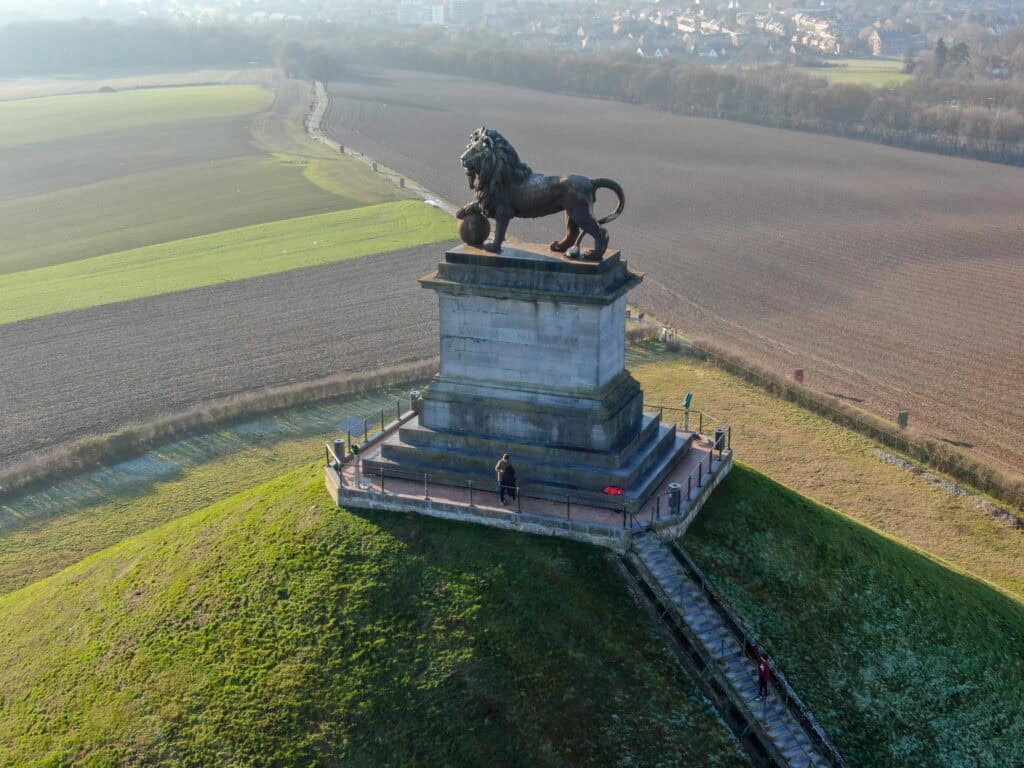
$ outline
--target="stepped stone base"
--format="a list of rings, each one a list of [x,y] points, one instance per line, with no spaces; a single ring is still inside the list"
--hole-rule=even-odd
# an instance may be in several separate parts
[[[570,495],[574,502],[615,509],[640,507],[688,451],[695,436],[691,433],[677,433],[674,426],[662,424],[657,414],[642,414],[643,428],[628,444],[616,451],[589,451],[475,435],[436,431],[422,425],[418,419],[413,419],[362,457],[364,472],[371,474],[384,470],[386,475],[411,478],[427,474],[432,482],[464,485],[470,480],[478,487],[490,489],[495,485],[494,465],[503,452],[511,455],[522,491],[525,495],[561,501]],[[608,496],[602,490],[609,485],[623,487],[627,492],[622,496]]]
[[[496,484],[493,468],[501,454],[510,453],[524,494],[559,500],[570,497],[584,503],[618,509],[642,504],[687,450],[693,435],[677,435],[675,426],[662,424],[659,415],[643,414],[643,390],[625,368],[625,309],[627,293],[642,280],[642,275],[630,271],[617,251],[596,263],[573,261],[539,246],[506,246],[502,255],[464,246],[448,251],[436,272],[420,280],[422,285],[438,294],[440,326],[440,371],[421,398],[417,418],[363,457],[365,470],[409,476],[427,474],[437,482]],[[626,496],[604,496],[602,489],[610,485],[625,488]]]

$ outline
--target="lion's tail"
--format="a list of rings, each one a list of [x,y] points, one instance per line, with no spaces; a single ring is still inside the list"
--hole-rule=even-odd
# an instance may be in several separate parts
[[[618,197],[618,203],[616,208],[612,213],[598,221],[598,224],[603,225],[612,221],[619,217],[623,211],[625,203],[624,196],[624,192],[620,184],[611,179],[605,178],[597,178],[592,180],[593,189],[596,197],[596,190],[602,188],[611,190]]]

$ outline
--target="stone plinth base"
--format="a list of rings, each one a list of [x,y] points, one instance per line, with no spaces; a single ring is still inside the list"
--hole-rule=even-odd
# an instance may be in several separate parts
[[[427,475],[431,482],[465,485],[470,479],[477,487],[491,489],[496,483],[494,465],[503,453],[510,453],[523,494],[558,501],[571,497],[573,502],[614,509],[638,509],[687,452],[694,437],[693,433],[677,433],[674,425],[664,425],[656,414],[642,414],[642,428],[628,443],[613,451],[588,451],[513,440],[432,430],[414,419],[383,440],[363,458],[364,471],[371,475],[383,469],[387,475],[412,478]],[[625,496],[609,496],[602,492],[609,485],[626,489]]]
[[[506,247],[500,255],[462,245],[446,253],[436,272],[420,280],[422,285],[438,294],[440,326],[440,372],[423,395],[417,419],[383,441],[376,453],[363,459],[369,471],[429,475],[439,481],[495,484],[493,465],[503,453],[510,453],[524,492],[549,499],[577,498],[591,504],[618,507],[642,504],[688,448],[691,435],[678,436],[674,426],[662,424],[659,415],[644,414],[642,389],[625,368],[625,309],[627,292],[640,283],[643,275],[631,272],[616,251],[597,263],[570,260],[541,246]],[[624,488],[627,496],[606,496],[600,491],[609,485]]]

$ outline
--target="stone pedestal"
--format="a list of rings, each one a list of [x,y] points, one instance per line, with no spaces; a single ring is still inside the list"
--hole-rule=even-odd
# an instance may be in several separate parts
[[[621,506],[623,497],[606,497],[600,490],[609,485],[624,487],[630,505],[642,503],[688,447],[690,435],[678,436],[674,426],[663,425],[657,414],[644,414],[642,389],[625,368],[625,296],[643,277],[629,270],[616,251],[599,263],[571,261],[538,246],[506,247],[500,256],[464,245],[447,253],[436,272],[420,280],[423,286],[438,293],[440,316],[440,371],[423,396],[419,418],[407,423],[364,460],[369,470],[425,472],[434,480],[494,484],[493,466],[502,453],[510,453],[524,494]]]

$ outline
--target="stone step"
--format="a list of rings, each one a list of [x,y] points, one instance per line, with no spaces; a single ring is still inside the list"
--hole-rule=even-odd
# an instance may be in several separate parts
[[[698,613],[694,616],[687,616],[687,621],[691,627],[698,635],[702,635],[707,632],[722,627],[721,623],[717,616],[711,615],[704,613]]]
[[[810,741],[797,742],[780,750],[791,764],[814,765],[823,759]]]
[[[689,615],[697,611],[699,604],[690,596],[683,592],[673,598],[675,603],[679,605],[685,615]]]
[[[755,677],[755,679],[745,684],[740,684],[737,689],[743,699],[748,705],[752,707],[755,705],[759,706],[763,703],[756,700],[758,692],[758,685]]]
[[[739,645],[730,636],[729,639],[722,641],[714,641],[708,645],[711,654],[718,663],[732,655],[739,649]]]
[[[756,677],[756,673],[746,669],[734,669],[725,671],[725,676],[734,687],[738,688],[748,683],[748,681]]]
[[[670,562],[662,562],[648,565],[648,568],[656,578],[664,582],[663,586],[671,586],[680,585],[682,574],[678,564]]]
[[[810,750],[798,749],[792,749],[781,752],[792,768],[812,767],[823,764],[827,764],[817,754]]]
[[[499,456],[507,450],[508,438],[492,438],[468,434],[454,434],[437,431],[421,425],[417,418],[400,427],[399,434],[401,442],[420,449],[435,449],[450,450],[452,441],[457,441],[460,450],[489,457]],[[657,437],[662,419],[656,411],[643,412],[640,428],[630,441],[617,452],[590,452],[590,458],[594,464],[606,470],[615,469],[628,464],[636,453]],[[543,443],[532,443],[516,441],[516,460],[530,464],[541,463],[571,464],[578,460],[578,452],[572,449],[561,448]]]
[[[677,434],[674,427],[659,425],[648,441],[620,467],[606,467],[595,464],[597,454],[591,451],[576,451],[574,459],[561,462],[535,460],[525,453],[524,446],[513,441],[503,440],[498,447],[475,450],[468,436],[450,435],[444,444],[415,445],[405,442],[400,431],[388,436],[379,446],[379,451],[370,451],[362,461],[367,470],[421,477],[425,472],[434,483],[464,484],[470,480],[484,488],[494,485],[494,457],[506,451],[511,453],[524,494],[562,501],[568,493],[579,503],[618,509],[625,503],[646,500],[646,496],[690,447],[692,439],[689,433]],[[607,496],[600,491],[609,484],[626,488],[625,496]],[[419,427],[415,419],[402,428],[408,436]]]
[[[657,583],[678,609],[690,630],[719,669],[725,681],[747,705],[751,714],[771,740],[775,750],[785,758],[788,766],[828,766],[827,762],[816,751],[810,738],[789,712],[777,695],[770,694],[767,701],[757,700],[759,686],[756,665],[746,654],[742,643],[733,633],[730,627],[672,554],[667,545],[653,535],[634,542],[636,552]]]
[[[742,654],[742,651],[736,651],[734,654],[719,661],[726,675],[736,675],[740,677],[748,675],[756,675],[756,667],[749,662]]]
[[[768,725],[766,729],[778,748],[781,750],[793,746],[798,746],[802,750],[806,748],[806,744],[800,742],[798,738],[795,734],[795,727],[788,717],[769,716],[767,721]]]
[[[700,634],[702,640],[708,644],[710,649],[712,644],[719,645],[727,641],[735,645],[732,634],[729,629],[722,622],[713,623],[709,622],[705,628]]]

